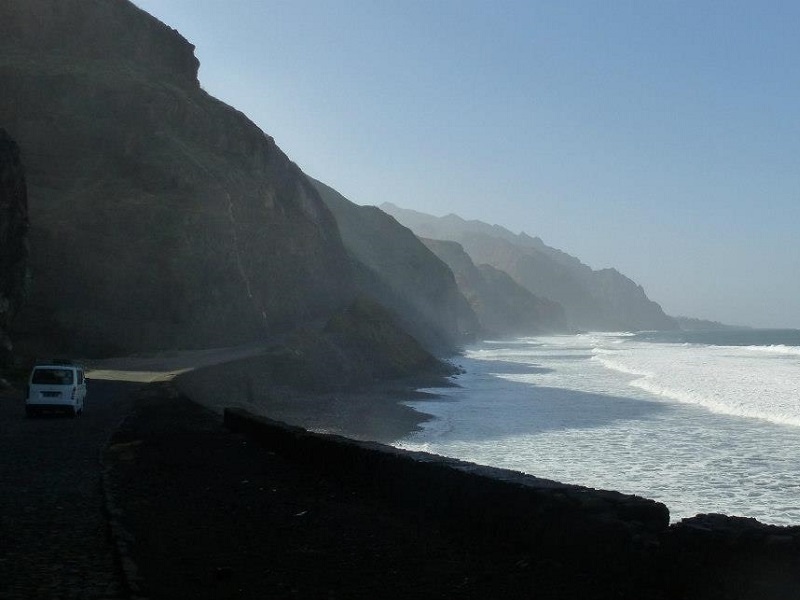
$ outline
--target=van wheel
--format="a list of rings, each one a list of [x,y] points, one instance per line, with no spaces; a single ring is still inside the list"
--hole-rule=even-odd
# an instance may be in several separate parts
[[[35,416],[36,416],[36,412],[34,408],[30,406],[26,406],[25,409],[25,414],[27,418],[31,418]]]
[[[78,415],[78,411],[77,407],[73,407],[75,406],[71,407],[70,407],[69,411],[68,415],[69,413],[70,418],[76,418]]]

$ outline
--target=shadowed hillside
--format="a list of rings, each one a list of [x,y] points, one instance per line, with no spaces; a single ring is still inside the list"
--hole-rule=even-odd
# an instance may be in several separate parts
[[[454,368],[438,360],[397,324],[394,315],[382,306],[361,296],[345,309],[334,314],[322,330],[300,329],[288,336],[285,345],[257,359],[260,376],[269,378],[274,386],[296,389],[306,393],[348,390],[381,381],[412,377],[453,375]],[[273,388],[272,395],[281,393]]]
[[[56,338],[64,349],[89,354],[158,348],[218,345],[248,341],[301,322],[325,318],[355,297],[350,264],[334,221],[313,186],[271,139],[239,112],[206,94],[199,86],[193,47],[181,35],[124,0],[1,0],[0,5],[0,124],[16,139],[26,159],[30,213],[32,289],[29,303],[16,324],[24,338]]]
[[[360,290],[395,311],[408,331],[431,347],[439,348],[462,344],[475,338],[479,326],[476,316],[459,290],[453,275],[447,265],[424,245],[410,230],[376,207],[356,205],[328,186],[312,179],[323,200],[335,216],[345,247],[356,263],[356,279]]]

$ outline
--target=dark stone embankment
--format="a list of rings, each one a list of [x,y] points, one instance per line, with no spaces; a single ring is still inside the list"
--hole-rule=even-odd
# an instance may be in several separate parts
[[[114,526],[132,592],[138,597],[159,598],[532,598],[668,598],[640,576],[636,548],[645,556],[651,536],[649,518],[663,523],[664,508],[647,501],[633,500],[636,515],[613,512],[627,503],[619,494],[586,498],[554,482],[543,482],[539,491],[551,499],[541,504],[543,526],[537,532],[525,531],[536,519],[524,515],[537,507],[525,503],[515,476],[495,486],[482,468],[455,461],[405,461],[402,452],[275,424],[289,436],[281,451],[260,445],[252,435],[226,429],[217,416],[163,385],[146,387],[105,451],[106,487],[114,509]],[[519,529],[501,517],[517,513]],[[385,476],[374,469],[385,466]]]
[[[459,529],[484,538],[493,538],[524,547],[547,547],[554,554],[568,554],[571,558],[596,559],[613,549],[621,558],[613,568],[627,569],[622,564],[639,559],[656,541],[654,536],[667,527],[669,516],[665,505],[653,501],[612,492],[593,490],[422,452],[411,452],[378,443],[357,441],[335,435],[319,434],[251,414],[241,409],[227,409],[225,413],[225,424],[229,429],[249,434],[270,450],[309,466],[355,478],[375,489],[386,501],[413,507],[436,519],[449,522]]]
[[[246,433],[269,450],[302,466],[342,478],[366,488],[390,508],[413,512],[475,543],[490,554],[500,551],[526,557],[523,561],[539,573],[549,564],[549,578],[532,577],[515,597],[532,597],[529,593],[549,594],[558,589],[557,597],[618,598],[779,599],[800,597],[800,527],[767,526],[755,520],[717,515],[701,515],[670,526],[667,507],[643,498],[559,483],[500,469],[491,468],[429,454],[408,452],[380,444],[315,433],[247,413],[239,408],[225,411],[225,425],[232,430]]]

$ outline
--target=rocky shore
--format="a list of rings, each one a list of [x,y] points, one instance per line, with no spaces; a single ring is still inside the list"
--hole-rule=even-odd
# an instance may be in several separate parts
[[[0,597],[168,598],[500,598],[763,600],[795,598],[800,587],[800,528],[767,526],[754,520],[707,514],[670,525],[665,506],[642,498],[572,486],[506,471],[305,429],[249,414],[242,408],[214,410],[191,400],[171,379],[186,361],[215,362],[231,351],[134,360],[93,371],[91,409],[80,419],[24,419],[19,393],[2,394],[3,453],[0,468],[15,494],[4,494],[0,522],[7,544],[0,546]],[[218,409],[238,381],[233,375],[252,359],[241,358],[231,363],[199,369],[185,381],[219,381]],[[371,424],[397,409],[397,400],[377,394],[372,416],[359,426],[364,440]],[[390,439],[417,423],[401,410],[376,432]],[[309,399],[298,417],[325,401]]]
[[[261,446],[253,436],[226,430],[218,417],[164,385],[149,388],[137,398],[133,411],[112,439],[105,456],[106,479],[129,585],[133,596],[155,598],[456,598],[601,598],[634,597],[649,585],[614,558],[615,569],[598,568],[596,561],[573,562],[567,554],[542,552],[515,539],[475,533],[474,527],[463,528],[409,501],[389,498],[369,482],[331,461],[324,467]],[[461,506],[458,514],[486,515],[485,506]],[[426,488],[407,488],[404,497],[426,497]],[[667,598],[657,588],[642,597]],[[628,574],[622,579],[616,568],[622,568]]]
[[[225,427],[218,411],[226,398],[236,403],[236,394],[219,393],[237,389],[242,361],[179,377],[176,385],[164,383],[145,388],[105,452],[108,491],[113,502],[132,594],[144,597],[251,598],[610,598],[783,599],[796,597],[800,586],[800,528],[781,528],[721,515],[704,515],[669,526],[665,508],[646,500],[546,481],[527,490],[535,478],[437,458],[406,461],[396,449],[320,434],[266,420],[256,430],[226,422],[238,432]],[[222,388],[208,388],[218,399],[204,408],[178,390],[199,387],[216,380]],[[381,433],[388,440],[416,422],[401,411],[387,420],[394,425]],[[375,422],[381,412],[392,415],[391,402],[387,396],[373,406]],[[311,414],[316,399],[295,415]],[[252,420],[239,408],[239,423]],[[368,425],[362,424],[362,439],[367,439]]]

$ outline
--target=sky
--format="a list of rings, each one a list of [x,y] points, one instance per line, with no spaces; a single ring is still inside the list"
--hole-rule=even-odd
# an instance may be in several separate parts
[[[800,4],[794,1],[568,0],[134,0],[135,4],[176,29],[196,46],[200,83],[207,92],[242,111],[274,140],[306,173],[330,185],[358,205],[388,203],[436,215],[452,213],[535,235],[596,269],[614,267],[637,282],[669,313],[760,327],[800,327],[800,34]]]

